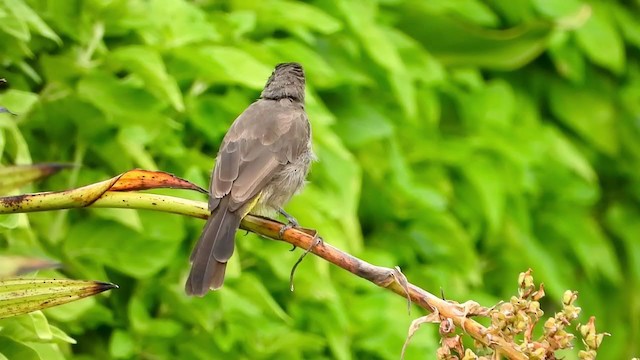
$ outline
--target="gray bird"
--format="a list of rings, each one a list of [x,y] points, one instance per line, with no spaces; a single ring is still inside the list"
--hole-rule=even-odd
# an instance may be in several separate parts
[[[243,217],[250,213],[255,215],[272,216],[279,212],[289,220],[288,226],[297,226],[296,220],[281,209],[304,185],[310,164],[314,157],[311,147],[311,127],[304,108],[305,92],[305,78],[302,66],[296,63],[284,63],[276,66],[258,100],[251,104],[234,122],[223,139],[213,171],[210,186],[209,209],[212,213],[207,222],[190,258],[192,266],[185,288],[187,294],[201,296],[222,286],[227,262],[233,253],[235,233]]]

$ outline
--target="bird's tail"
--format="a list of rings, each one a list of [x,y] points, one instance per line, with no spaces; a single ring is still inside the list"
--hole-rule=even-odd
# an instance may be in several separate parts
[[[188,295],[204,296],[210,289],[217,289],[221,287],[223,283],[227,261],[233,253],[234,247],[235,232],[239,227],[242,218],[241,213],[230,211],[228,207],[228,197],[222,198],[215,212],[209,218],[197,243],[193,250],[190,259],[192,263],[191,270],[186,283],[185,290]]]

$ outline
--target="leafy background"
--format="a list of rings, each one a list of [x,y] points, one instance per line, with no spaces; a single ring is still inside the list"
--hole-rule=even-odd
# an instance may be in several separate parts
[[[590,313],[596,316],[599,330],[611,332],[599,354],[606,359],[624,359],[640,352],[640,56],[640,5],[637,1],[471,0],[322,0],[303,2],[280,0],[192,1],[180,0],[3,0],[0,4],[0,75],[9,81],[0,94],[0,103],[20,115],[0,114],[0,147],[3,165],[50,161],[72,162],[83,166],[23,191],[64,189],[102,180],[134,167],[166,170],[206,187],[218,144],[232,120],[255,99],[276,62],[303,62],[308,76],[308,105],[319,162],[314,163],[308,187],[286,208],[306,226],[317,228],[328,242],[377,265],[400,266],[413,283],[457,301],[473,299],[487,306],[513,295],[518,273],[530,267],[547,288],[547,314],[553,314],[565,289],[579,290],[584,322]],[[257,359],[397,359],[411,320],[421,314],[417,309],[407,316],[404,300],[317,259],[307,258],[298,272],[295,293],[288,291],[288,272],[300,252],[290,253],[284,244],[240,233],[224,289],[201,298],[187,298],[183,292],[190,250],[204,222],[169,214],[105,209],[90,209],[0,217],[0,252],[52,258],[65,263],[61,272],[40,274],[113,281],[122,287],[111,294],[46,311],[46,318],[37,315],[0,322],[0,359],[189,359],[232,358]],[[406,358],[432,358],[438,345],[437,327],[425,326],[413,339]],[[200,194],[170,192],[175,195],[205,200]]]

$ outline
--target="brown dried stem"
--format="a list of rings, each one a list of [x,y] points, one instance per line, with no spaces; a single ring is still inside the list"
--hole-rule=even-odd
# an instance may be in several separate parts
[[[342,268],[379,286],[390,290],[429,311],[437,313],[442,318],[449,318],[456,325],[480,343],[493,349],[497,353],[510,359],[523,360],[528,357],[518,350],[515,345],[498,335],[489,335],[487,328],[468,317],[478,314],[467,304],[458,304],[444,300],[408,282],[399,270],[377,266],[357,258],[338,249],[325,242],[316,242],[315,230],[293,229],[286,230],[281,239],[279,233],[284,224],[270,219],[249,215],[242,220],[241,228],[269,238],[281,240],[304,249],[309,249],[314,254]],[[76,189],[59,192],[31,194],[0,198],[0,213],[15,213],[86,207],[90,206],[97,207],[149,209],[202,218],[208,218],[207,203],[174,197],[131,191],[162,187],[180,188],[202,191],[199,187],[166,173],[134,170],[108,180]]]
[[[487,328],[472,319],[468,318],[469,312],[463,305],[446,301],[411,283],[407,283],[408,297],[415,304],[431,312],[437,312],[440,316],[452,319],[455,325],[461,328],[474,339],[509,359],[524,360],[528,358],[512,344],[501,337],[488,335]],[[336,248],[325,242],[320,242],[311,248],[311,253],[379,286],[390,290],[403,297],[407,297],[405,289],[396,279],[394,274],[397,270],[374,265],[355,257]],[[270,219],[249,215],[242,220],[241,228],[263,236],[278,240],[278,233],[284,224]],[[304,249],[308,249],[316,242],[312,232],[308,233],[302,230],[290,229],[284,232],[281,240]]]

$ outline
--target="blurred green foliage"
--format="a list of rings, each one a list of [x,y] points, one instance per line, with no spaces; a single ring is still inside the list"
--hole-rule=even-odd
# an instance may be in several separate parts
[[[579,290],[584,319],[596,314],[599,330],[611,332],[599,354],[606,359],[625,359],[640,351],[640,4],[636,1],[522,0],[321,0],[305,2],[286,0],[64,0],[1,0],[0,5],[0,76],[9,82],[0,93],[0,104],[20,115],[0,114],[0,150],[3,164],[55,161],[74,162],[82,167],[24,191],[65,189],[104,179],[134,167],[166,170],[206,187],[218,144],[231,122],[256,97],[276,62],[301,61],[308,75],[308,105],[319,162],[313,165],[309,186],[287,208],[305,226],[319,229],[326,241],[380,266],[400,266],[413,283],[461,302],[470,298],[489,306],[514,294],[518,273],[531,267],[550,295],[546,310],[553,313],[565,289]],[[411,320],[421,313],[406,314],[404,300],[319,260],[307,258],[297,273],[295,293],[288,291],[288,272],[300,252],[289,253],[287,245],[240,233],[224,289],[201,298],[187,298],[183,292],[189,253],[204,222],[168,214],[107,209],[4,216],[0,220],[0,252],[52,258],[66,264],[58,276],[113,281],[122,287],[110,295],[48,310],[46,315],[0,321],[0,358],[17,359],[320,359],[397,359]],[[438,345],[437,329],[425,327],[413,338],[406,359],[432,358]],[[79,342],[72,346],[58,327]]]

